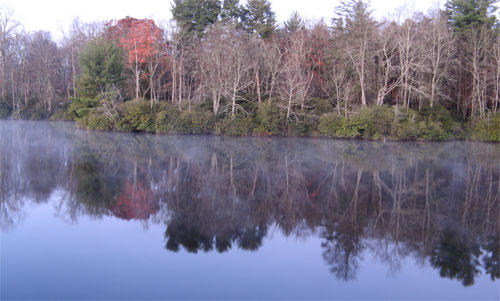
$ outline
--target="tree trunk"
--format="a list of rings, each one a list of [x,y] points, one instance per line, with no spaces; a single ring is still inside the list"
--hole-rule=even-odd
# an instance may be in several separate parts
[[[182,110],[182,99],[183,81],[183,59],[184,51],[182,48],[181,53],[181,55],[179,69],[179,76],[178,99],[178,104],[179,110]]]
[[[259,71],[255,72],[256,82],[257,87],[256,88],[257,90],[258,102],[259,106],[261,102],[261,94],[260,81],[258,72]]]
[[[140,72],[138,63],[137,46],[137,42],[134,42],[135,52],[135,73],[136,95],[136,100],[140,99],[139,98],[140,80]]]

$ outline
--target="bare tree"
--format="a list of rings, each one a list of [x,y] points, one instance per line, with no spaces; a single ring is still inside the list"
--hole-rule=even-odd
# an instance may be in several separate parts
[[[495,43],[492,48],[492,52],[494,61],[495,62],[494,66],[495,70],[494,77],[494,87],[493,106],[493,110],[496,114],[498,112],[500,105],[500,36],[497,36]]]
[[[308,37],[306,30],[301,30],[287,35],[284,50],[283,64],[279,76],[279,96],[286,103],[287,119],[288,120],[292,117],[298,119],[294,111],[294,107],[299,106],[303,112],[305,106],[305,102],[307,98],[313,74],[307,66],[308,55],[310,52]]]
[[[339,116],[343,115],[342,114],[341,110],[343,106],[344,114],[347,114],[347,109],[349,105],[349,101],[352,97],[354,86],[354,81],[352,72],[349,71],[348,66],[348,60],[342,51],[338,51],[344,46],[336,40],[329,51],[332,54],[327,58],[327,62],[324,75],[325,79],[321,86],[323,92],[336,109]]]
[[[230,101],[230,114],[234,117],[237,109],[243,109],[235,103],[238,99],[242,99],[241,93],[249,87],[253,81],[253,65],[251,58],[249,38],[247,34],[230,24],[215,24],[208,31],[205,38],[200,44],[198,49],[199,57],[199,64],[202,86],[211,95],[214,115],[220,113],[220,107],[222,99],[226,99]]]
[[[417,76],[421,71],[422,63],[421,65],[422,55],[421,46],[418,42],[417,37],[417,22],[409,17],[412,13],[404,8],[403,7],[399,17],[402,20],[395,35],[399,60],[400,82],[401,80],[400,87],[399,99],[405,107],[409,107],[412,96],[416,96],[424,92],[420,89],[419,80]]]
[[[466,67],[472,76],[472,91],[469,100],[470,111],[472,117],[479,115],[482,119],[486,114],[487,96],[486,98],[487,90],[487,77],[489,61],[488,53],[493,41],[492,35],[484,26],[476,30],[468,30],[466,37],[469,47],[469,54],[466,58]]]
[[[164,77],[171,63],[170,49],[170,45],[167,43],[168,35],[166,28],[159,27],[162,34],[157,37],[158,38],[151,42],[151,50],[148,56],[146,66],[149,84],[148,90],[146,92],[150,92],[151,108],[152,108],[154,103],[158,101],[160,96],[161,90],[161,85],[162,77]]]
[[[79,18],[75,18],[72,23],[68,31],[63,31],[62,44],[62,50],[64,59],[70,70],[68,90],[68,96],[76,97],[77,95],[76,79],[80,74],[80,70],[78,62],[79,56],[81,52],[87,45],[90,40],[101,34],[102,30],[102,24],[98,23],[82,23]]]
[[[400,85],[402,81],[402,77],[399,69],[399,65],[397,61],[398,56],[398,52],[397,50],[398,46],[395,40],[394,34],[396,25],[392,24],[382,29],[378,43],[379,55],[377,58],[380,72],[382,75],[378,88],[376,105],[383,105],[385,97]]]
[[[336,11],[337,17],[334,21],[337,22],[337,27],[343,27],[344,37],[347,41],[344,49],[349,59],[355,68],[358,78],[361,95],[361,102],[362,106],[367,106],[367,84],[366,77],[368,69],[368,65],[371,60],[370,51],[370,46],[377,28],[377,23],[371,16],[371,12],[368,7],[368,4],[361,0],[348,0],[341,2]]]
[[[166,53],[161,68],[162,75],[157,78],[163,85],[162,91],[170,91],[170,99],[173,104],[177,104],[179,110],[183,110],[183,102],[188,102],[188,110],[191,110],[191,101],[196,100],[205,99],[205,88],[200,86],[202,76],[200,72],[201,68],[200,64],[201,60],[200,55],[202,51],[201,41],[197,39],[191,34],[184,32],[170,22],[168,29],[164,29],[166,37],[165,41]]]
[[[224,96],[231,101],[231,116],[234,118],[237,108],[243,110],[243,108],[235,103],[238,98],[239,99],[245,100],[240,94],[253,83],[253,65],[251,59],[255,55],[251,51],[248,35],[244,32],[237,29],[232,25],[227,28],[227,36],[223,45],[220,45],[227,49],[225,49],[228,71],[226,80],[227,84],[224,92]]]
[[[451,52],[454,41],[453,36],[448,29],[448,25],[442,13],[438,10],[431,11],[430,21],[426,26],[424,33],[425,52],[426,54],[424,58],[424,71],[429,74],[428,89],[430,96],[430,105],[432,108],[434,104],[439,96],[443,96],[443,94],[440,87],[444,78],[447,74],[448,68],[447,67],[450,62],[452,53]]]
[[[181,47],[181,40],[180,36],[179,29],[174,27],[172,30],[171,42],[172,48],[172,72],[171,70],[172,76],[172,86],[171,91],[172,103],[175,103],[176,99],[177,91],[177,82],[179,82],[179,90],[178,105],[180,111],[182,108],[181,104],[182,100],[182,77],[183,77],[182,73],[183,67],[182,69],[182,64],[184,56],[184,51]],[[179,59],[181,64],[178,63],[178,57]]]
[[[48,32],[40,31],[34,33],[31,39],[30,38],[28,57],[29,70],[34,77],[34,85],[36,96],[39,101],[43,101],[48,112],[51,112],[53,103],[56,98],[56,94],[61,91],[61,82],[59,78],[62,68],[62,61],[59,49]]]
[[[260,69],[262,74],[263,75],[259,76],[261,94],[270,99],[275,96],[277,79],[283,62],[284,52],[280,48],[279,42],[275,40],[268,41],[263,41],[263,45],[258,54],[261,58],[261,67]]]
[[[9,57],[14,54],[10,51],[12,44],[13,40],[16,30],[20,27],[20,23],[13,18],[13,11],[9,7],[5,6],[1,6],[0,10],[0,69],[1,67],[0,73],[1,95],[2,99],[5,99],[7,91],[7,80],[6,76],[8,61]]]
[[[207,90],[211,96],[213,112],[216,116],[219,112],[220,105],[225,91],[230,72],[227,68],[228,64],[227,56],[225,52],[226,48],[223,46],[225,42],[226,28],[218,24],[216,24],[211,28],[202,42],[198,44],[197,51],[199,59],[199,68],[201,84],[202,88]]]

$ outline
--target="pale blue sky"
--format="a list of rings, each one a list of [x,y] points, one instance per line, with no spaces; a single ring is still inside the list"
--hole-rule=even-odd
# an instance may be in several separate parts
[[[50,30],[56,39],[61,35],[61,29],[67,27],[77,15],[84,22],[96,21],[102,21],[130,16],[137,18],[152,18],[157,21],[170,19],[171,0],[142,0],[138,1],[118,0],[88,0],[84,1],[64,0],[0,0],[0,5],[7,5],[14,11],[14,15],[24,25],[27,30]],[[282,0],[270,0],[277,15],[279,21],[286,20],[293,11],[298,11],[304,18],[316,20],[323,18],[328,22],[333,15],[334,8],[338,5],[339,0],[308,0],[304,1]],[[426,11],[437,2],[433,0],[410,1],[404,0],[371,0],[371,5],[375,16],[379,19],[390,15],[399,7],[409,2],[417,10]]]

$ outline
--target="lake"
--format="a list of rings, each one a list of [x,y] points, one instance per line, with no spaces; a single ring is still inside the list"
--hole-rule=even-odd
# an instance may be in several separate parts
[[[1,299],[480,299],[500,299],[499,267],[500,233],[500,145],[474,142],[407,143],[312,139],[203,136],[178,136],[92,132],[76,129],[74,123],[39,121],[0,121],[0,155]]]

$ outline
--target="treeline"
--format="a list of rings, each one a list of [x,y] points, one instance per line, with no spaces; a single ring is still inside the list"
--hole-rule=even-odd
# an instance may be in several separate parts
[[[97,129],[145,130],[130,124],[129,119],[148,119],[160,111],[165,115],[179,116],[185,111],[205,117],[177,125],[177,119],[166,122],[173,128],[194,123],[204,125],[209,111],[220,130],[205,129],[205,132],[299,135],[320,135],[334,137],[349,137],[411,139],[438,139],[471,137],[483,140],[500,140],[500,41],[494,0],[447,0],[444,9],[437,8],[426,14],[400,9],[393,19],[380,22],[375,20],[367,3],[359,0],[343,1],[332,14],[331,21],[307,22],[296,12],[280,26],[268,0],[250,0],[243,4],[236,0],[174,0],[172,7],[173,22],[163,25],[155,24],[152,20],[127,18],[102,24],[84,24],[76,20],[57,45],[47,32],[25,33],[7,11],[3,11],[0,31],[1,85],[0,116],[19,118],[46,118],[60,109],[53,118],[79,119],[82,127]],[[143,112],[142,107],[130,111],[124,101],[133,100],[148,100],[151,112]],[[371,125],[382,118],[386,123],[381,127]],[[270,120],[278,124],[278,128],[266,124]]]

